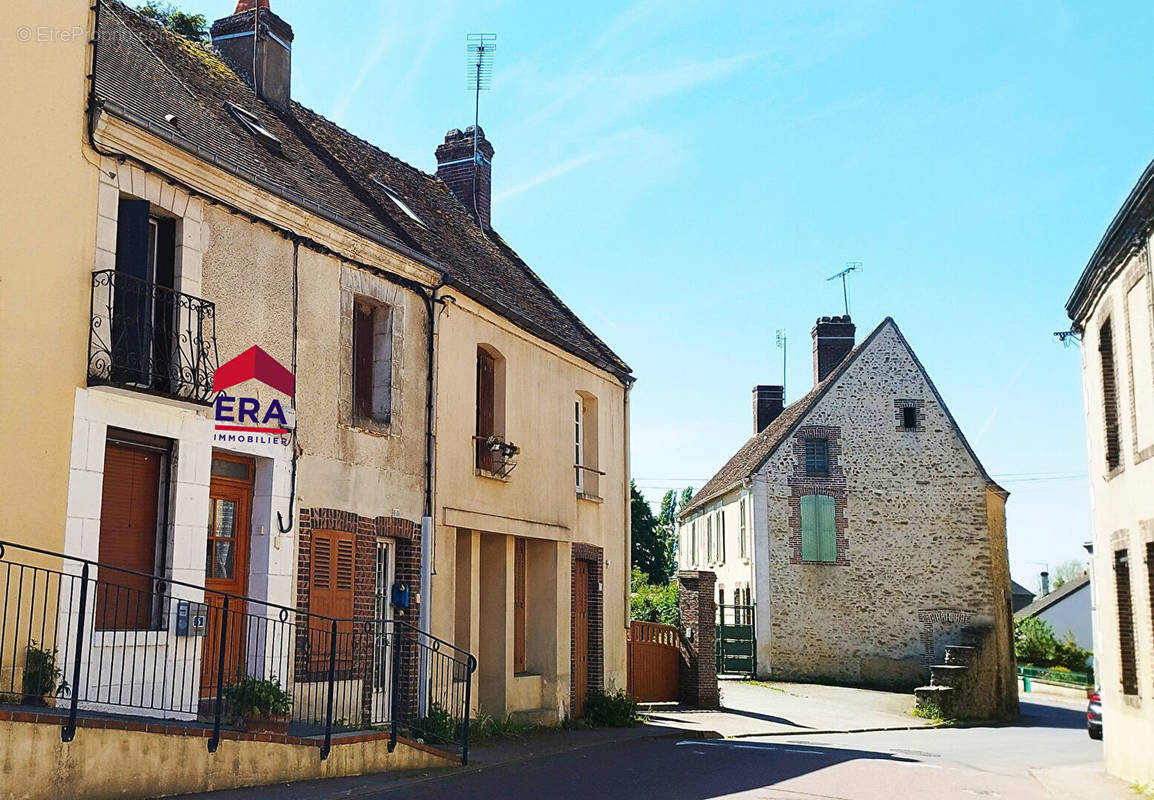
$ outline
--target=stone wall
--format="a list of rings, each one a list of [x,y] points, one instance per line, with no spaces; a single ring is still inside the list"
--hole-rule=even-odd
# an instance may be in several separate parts
[[[1009,653],[1009,629],[1003,618],[1009,585],[1003,530],[991,533],[986,481],[894,324],[887,320],[864,351],[802,421],[792,437],[780,445],[759,474],[767,488],[769,603],[759,602],[758,614],[768,616],[769,641],[759,638],[759,672],[781,679],[818,680],[909,689],[927,681],[929,664],[958,630],[957,624],[927,622],[926,611],[949,610],[959,621],[977,616],[998,619],[999,650]],[[811,564],[800,559],[798,496],[813,492],[833,495],[837,502],[837,561]],[[832,448],[829,485],[811,486],[799,461],[807,431],[822,432],[838,445]],[[896,415],[906,407],[917,410],[917,425],[907,430]],[[1011,694],[1008,677],[997,690]],[[1003,657],[1000,670],[1013,669]]]

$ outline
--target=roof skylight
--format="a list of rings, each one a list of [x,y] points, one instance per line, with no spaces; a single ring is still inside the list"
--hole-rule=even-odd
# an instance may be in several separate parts
[[[283,155],[283,146],[280,140],[263,126],[257,117],[250,112],[232,103],[226,103],[225,105],[231,116],[251,135],[262,144],[277,153]]]
[[[415,214],[405,202],[383,182],[376,178],[372,178],[373,182],[377,184],[388,196],[406,215],[423,228],[428,228],[421,218]]]

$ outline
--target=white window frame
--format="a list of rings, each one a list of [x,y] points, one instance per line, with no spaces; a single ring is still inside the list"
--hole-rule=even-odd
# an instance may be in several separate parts
[[[584,472],[584,425],[583,421],[584,413],[584,402],[579,394],[575,400],[575,455],[576,493],[584,494],[585,483]]]
[[[742,559],[748,560],[747,527],[747,498],[743,496],[739,501],[739,554]]]
[[[718,520],[717,524],[718,534],[718,544],[717,549],[718,563],[724,565],[726,557],[725,528],[725,516],[724,509],[717,511]]]

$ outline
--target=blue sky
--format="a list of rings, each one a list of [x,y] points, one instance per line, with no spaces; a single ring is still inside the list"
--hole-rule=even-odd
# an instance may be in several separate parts
[[[1034,590],[1041,564],[1084,558],[1089,503],[1079,349],[1061,347],[1050,334],[1068,326],[1063,306],[1084,263],[1154,149],[1154,107],[1145,102],[1154,7],[1141,3],[934,3],[877,1],[552,3],[505,0],[322,3],[273,0],[273,9],[295,27],[294,96],[419,168],[434,171],[433,151],[447,129],[472,123],[472,98],[465,88],[464,44],[469,31],[499,34],[492,91],[483,94],[480,119],[495,148],[493,225],[582,317],[631,364],[638,377],[632,404],[632,474],[652,499],[673,486],[700,486],[749,435],[751,386],[781,381],[781,357],[773,333],[783,327],[791,340],[787,396],[795,400],[811,386],[809,331],[816,316],[841,312],[840,285],[824,280],[852,260],[865,264],[852,283],[851,310],[862,337],[888,314],[898,321],[989,471],[1013,493],[1007,507],[1013,577]],[[213,19],[232,11],[231,0],[188,0],[183,6]]]

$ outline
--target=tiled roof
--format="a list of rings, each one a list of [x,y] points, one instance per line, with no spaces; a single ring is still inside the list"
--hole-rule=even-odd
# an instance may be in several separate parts
[[[1033,602],[1017,611],[1014,616],[1017,620],[1036,616],[1043,611],[1086,586],[1091,582],[1088,574],[1084,574],[1065,583],[1060,587],[1043,596],[1036,598]]]
[[[434,262],[450,284],[517,325],[628,382],[630,368],[567,307],[495,232],[486,236],[442,181],[402,162],[299,104],[282,113],[263,102],[210,45],[196,44],[166,30],[115,0],[102,0],[95,73],[96,98],[109,113],[148,130],[188,152],[385,245]],[[279,153],[259,143],[227,110],[230,103],[252,114],[282,143]],[[421,227],[400,210],[377,181],[399,196],[428,227]],[[176,126],[165,120],[175,114]]]
[[[737,452],[695,495],[678,515],[683,519],[707,503],[728,491],[761,468],[783,442],[791,435],[809,412],[841,377],[849,367],[869,346],[884,328],[890,325],[904,344],[983,478],[993,485],[992,480],[973,451],[925,370],[891,317],[886,317],[866,338],[852,349],[829,375],[802,398],[784,409],[780,415],[762,431],[749,439]]]

